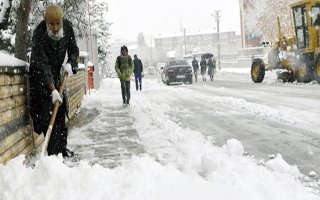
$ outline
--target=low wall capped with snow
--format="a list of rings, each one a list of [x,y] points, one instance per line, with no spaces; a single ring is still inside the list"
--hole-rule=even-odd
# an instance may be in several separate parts
[[[40,147],[44,139],[43,135],[39,135],[33,132],[33,128],[29,114],[28,103],[28,63],[23,62],[9,56],[5,56],[0,51],[0,60],[3,59],[0,63],[0,163],[3,163],[20,154],[26,154],[28,155],[40,149]],[[67,93],[69,101],[69,117],[72,118],[81,104],[82,99],[86,92],[87,78],[87,72],[82,68],[77,74],[69,78],[67,84]],[[5,59],[8,62],[4,62]]]
[[[4,162],[17,155],[21,153],[29,154],[32,150],[32,128],[30,124],[30,119],[28,114],[27,97],[27,73],[26,66],[0,66],[0,162]]]

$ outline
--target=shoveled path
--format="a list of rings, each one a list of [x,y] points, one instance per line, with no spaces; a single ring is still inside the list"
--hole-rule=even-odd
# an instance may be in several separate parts
[[[134,155],[144,153],[144,147],[141,143],[137,132],[133,126],[133,118],[130,114],[130,107],[124,107],[119,105],[103,104],[103,110],[108,112],[101,113],[99,108],[85,109],[82,108],[74,119],[69,124],[71,134],[68,140],[68,147],[75,151],[77,159],[89,161],[92,164],[99,164],[105,167],[112,168],[117,166],[129,159]],[[95,127],[89,123],[96,120],[99,120],[99,127]]]

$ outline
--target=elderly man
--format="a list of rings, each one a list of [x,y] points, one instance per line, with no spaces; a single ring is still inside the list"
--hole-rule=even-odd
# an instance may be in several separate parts
[[[48,155],[55,155],[62,153],[63,157],[68,157],[73,156],[73,152],[67,149],[67,141],[68,129],[65,123],[65,116],[67,115],[68,111],[66,98],[59,95],[58,90],[61,85],[61,81],[63,72],[67,72],[69,76],[75,74],[77,69],[77,61],[79,54],[79,50],[76,43],[74,32],[71,22],[63,18],[63,11],[60,7],[52,5],[47,8],[45,14],[45,19],[36,27],[32,40],[33,42],[31,58],[29,74],[30,86],[30,113],[33,121],[34,131],[39,134],[46,133],[49,123],[54,102],[58,101],[62,103],[59,107],[47,149]],[[63,66],[66,54],[68,55],[67,64]]]

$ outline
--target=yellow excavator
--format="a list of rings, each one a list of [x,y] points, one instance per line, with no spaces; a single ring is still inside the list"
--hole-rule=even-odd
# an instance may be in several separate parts
[[[320,84],[320,0],[304,0],[290,5],[292,10],[294,26],[295,37],[287,38],[281,34],[280,22],[278,17],[278,41],[274,43],[272,49],[268,54],[268,58],[265,60],[258,58],[254,59],[251,66],[251,77],[253,82],[260,83],[264,80],[265,71],[277,69],[281,69],[278,73],[278,78],[289,82],[296,81],[306,83],[315,80]]]

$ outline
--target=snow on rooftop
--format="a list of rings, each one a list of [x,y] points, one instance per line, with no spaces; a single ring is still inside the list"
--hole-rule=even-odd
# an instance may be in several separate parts
[[[90,66],[94,66],[94,64],[90,61],[87,62],[87,67]]]
[[[88,56],[88,52],[84,51],[80,51],[79,54],[80,57],[87,57]]]
[[[78,63],[78,69],[85,69],[85,65],[82,63]]]
[[[216,34],[218,33],[211,30],[203,30],[201,31],[187,31],[186,34],[188,36],[207,35],[210,34]],[[163,35],[159,35],[153,38],[156,39],[168,38],[177,37],[183,37],[183,32],[175,32],[175,33]],[[231,33],[235,33],[235,31],[227,31],[223,32],[220,32],[220,37],[221,37],[225,34]]]

